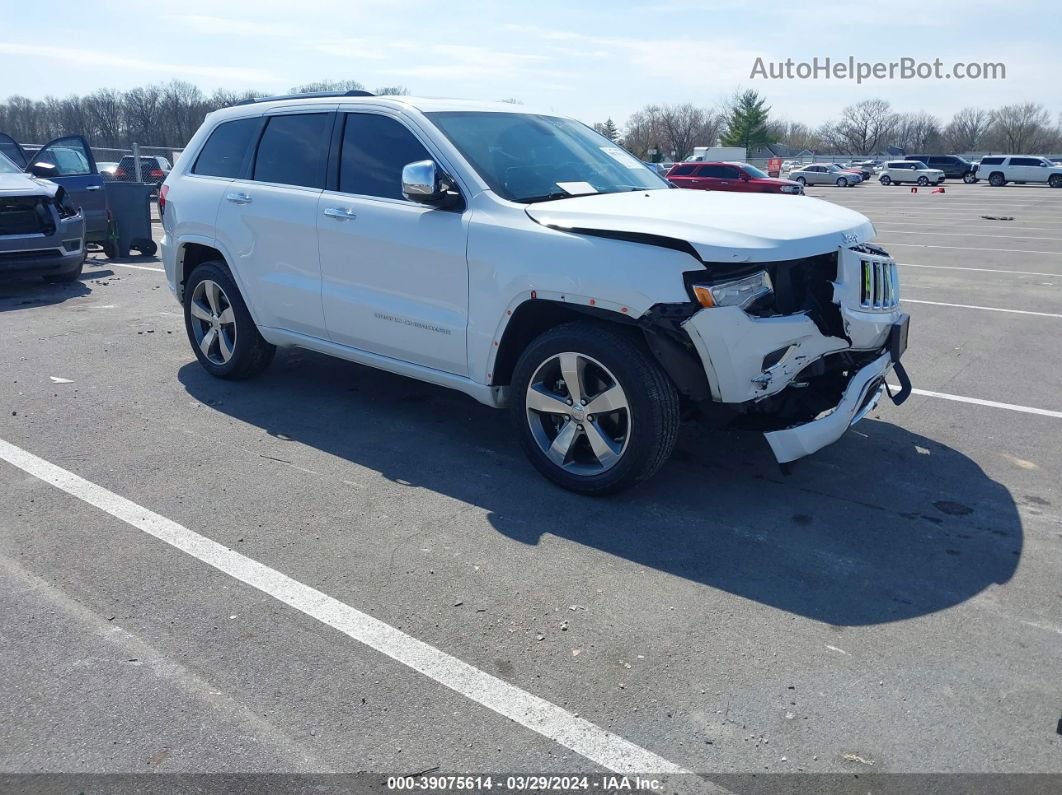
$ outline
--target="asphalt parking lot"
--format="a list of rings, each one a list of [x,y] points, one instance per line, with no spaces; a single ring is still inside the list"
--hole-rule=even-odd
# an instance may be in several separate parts
[[[213,380],[196,364],[158,260],[92,258],[81,281],[65,287],[29,280],[0,283],[0,716],[0,770],[8,772],[486,771],[571,773],[640,766],[708,772],[1062,772],[1062,351],[1062,191],[1042,187],[947,184],[944,194],[872,183],[854,188],[808,188],[809,194],[865,212],[901,267],[903,304],[913,318],[906,366],[918,391],[903,407],[883,406],[834,445],[781,474],[762,437],[688,429],[672,459],[651,483],[616,498],[588,499],[553,488],[526,463],[504,416],[453,392],[305,352],[283,350],[262,378],[237,384]]]

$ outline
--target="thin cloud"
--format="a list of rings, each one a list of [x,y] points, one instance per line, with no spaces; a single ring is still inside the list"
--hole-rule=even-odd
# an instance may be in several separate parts
[[[217,80],[241,81],[245,83],[260,83],[274,81],[276,77],[265,70],[250,68],[199,65],[184,63],[179,64],[158,62],[109,54],[100,50],[76,49],[43,45],[0,42],[0,54],[17,55],[46,58],[53,62],[60,61],[73,63],[79,66],[97,66],[128,70],[137,70],[195,77],[208,77]]]

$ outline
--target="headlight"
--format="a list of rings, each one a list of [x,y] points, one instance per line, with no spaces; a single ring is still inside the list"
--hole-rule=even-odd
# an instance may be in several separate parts
[[[762,271],[739,279],[710,285],[692,285],[692,289],[697,300],[704,307],[719,307],[734,306],[745,308],[760,298],[773,293],[773,286],[768,273]]]
[[[799,185],[784,185],[779,188],[781,193],[793,194],[797,194],[801,192],[801,189]]]

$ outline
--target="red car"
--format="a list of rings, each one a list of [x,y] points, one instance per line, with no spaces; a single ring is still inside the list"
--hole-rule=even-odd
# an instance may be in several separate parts
[[[778,193],[802,195],[804,191],[800,184],[791,180],[771,177],[757,168],[747,163],[723,162],[692,162],[675,164],[667,173],[666,178],[681,188],[728,191]]]

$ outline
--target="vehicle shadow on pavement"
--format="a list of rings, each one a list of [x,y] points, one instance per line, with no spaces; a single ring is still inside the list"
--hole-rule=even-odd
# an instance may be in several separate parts
[[[533,547],[544,534],[551,534],[657,570],[838,627],[875,624],[926,615],[961,603],[993,584],[1007,582],[1016,570],[1022,549],[1022,524],[1011,493],[960,452],[885,421],[865,419],[838,443],[795,465],[793,475],[782,476],[760,434],[710,431],[689,423],[671,460],[653,480],[629,492],[608,498],[590,498],[565,492],[541,478],[524,458],[505,415],[452,391],[304,351],[279,351],[273,366],[256,380],[229,383],[210,378],[195,361],[180,368],[179,380],[194,399],[236,419],[376,471],[399,484],[428,489],[487,510],[492,527],[509,538]]]
[[[0,278],[0,312],[23,310],[38,307],[58,304],[71,299],[91,294],[91,288],[81,281],[62,283],[49,283],[37,276]]]

